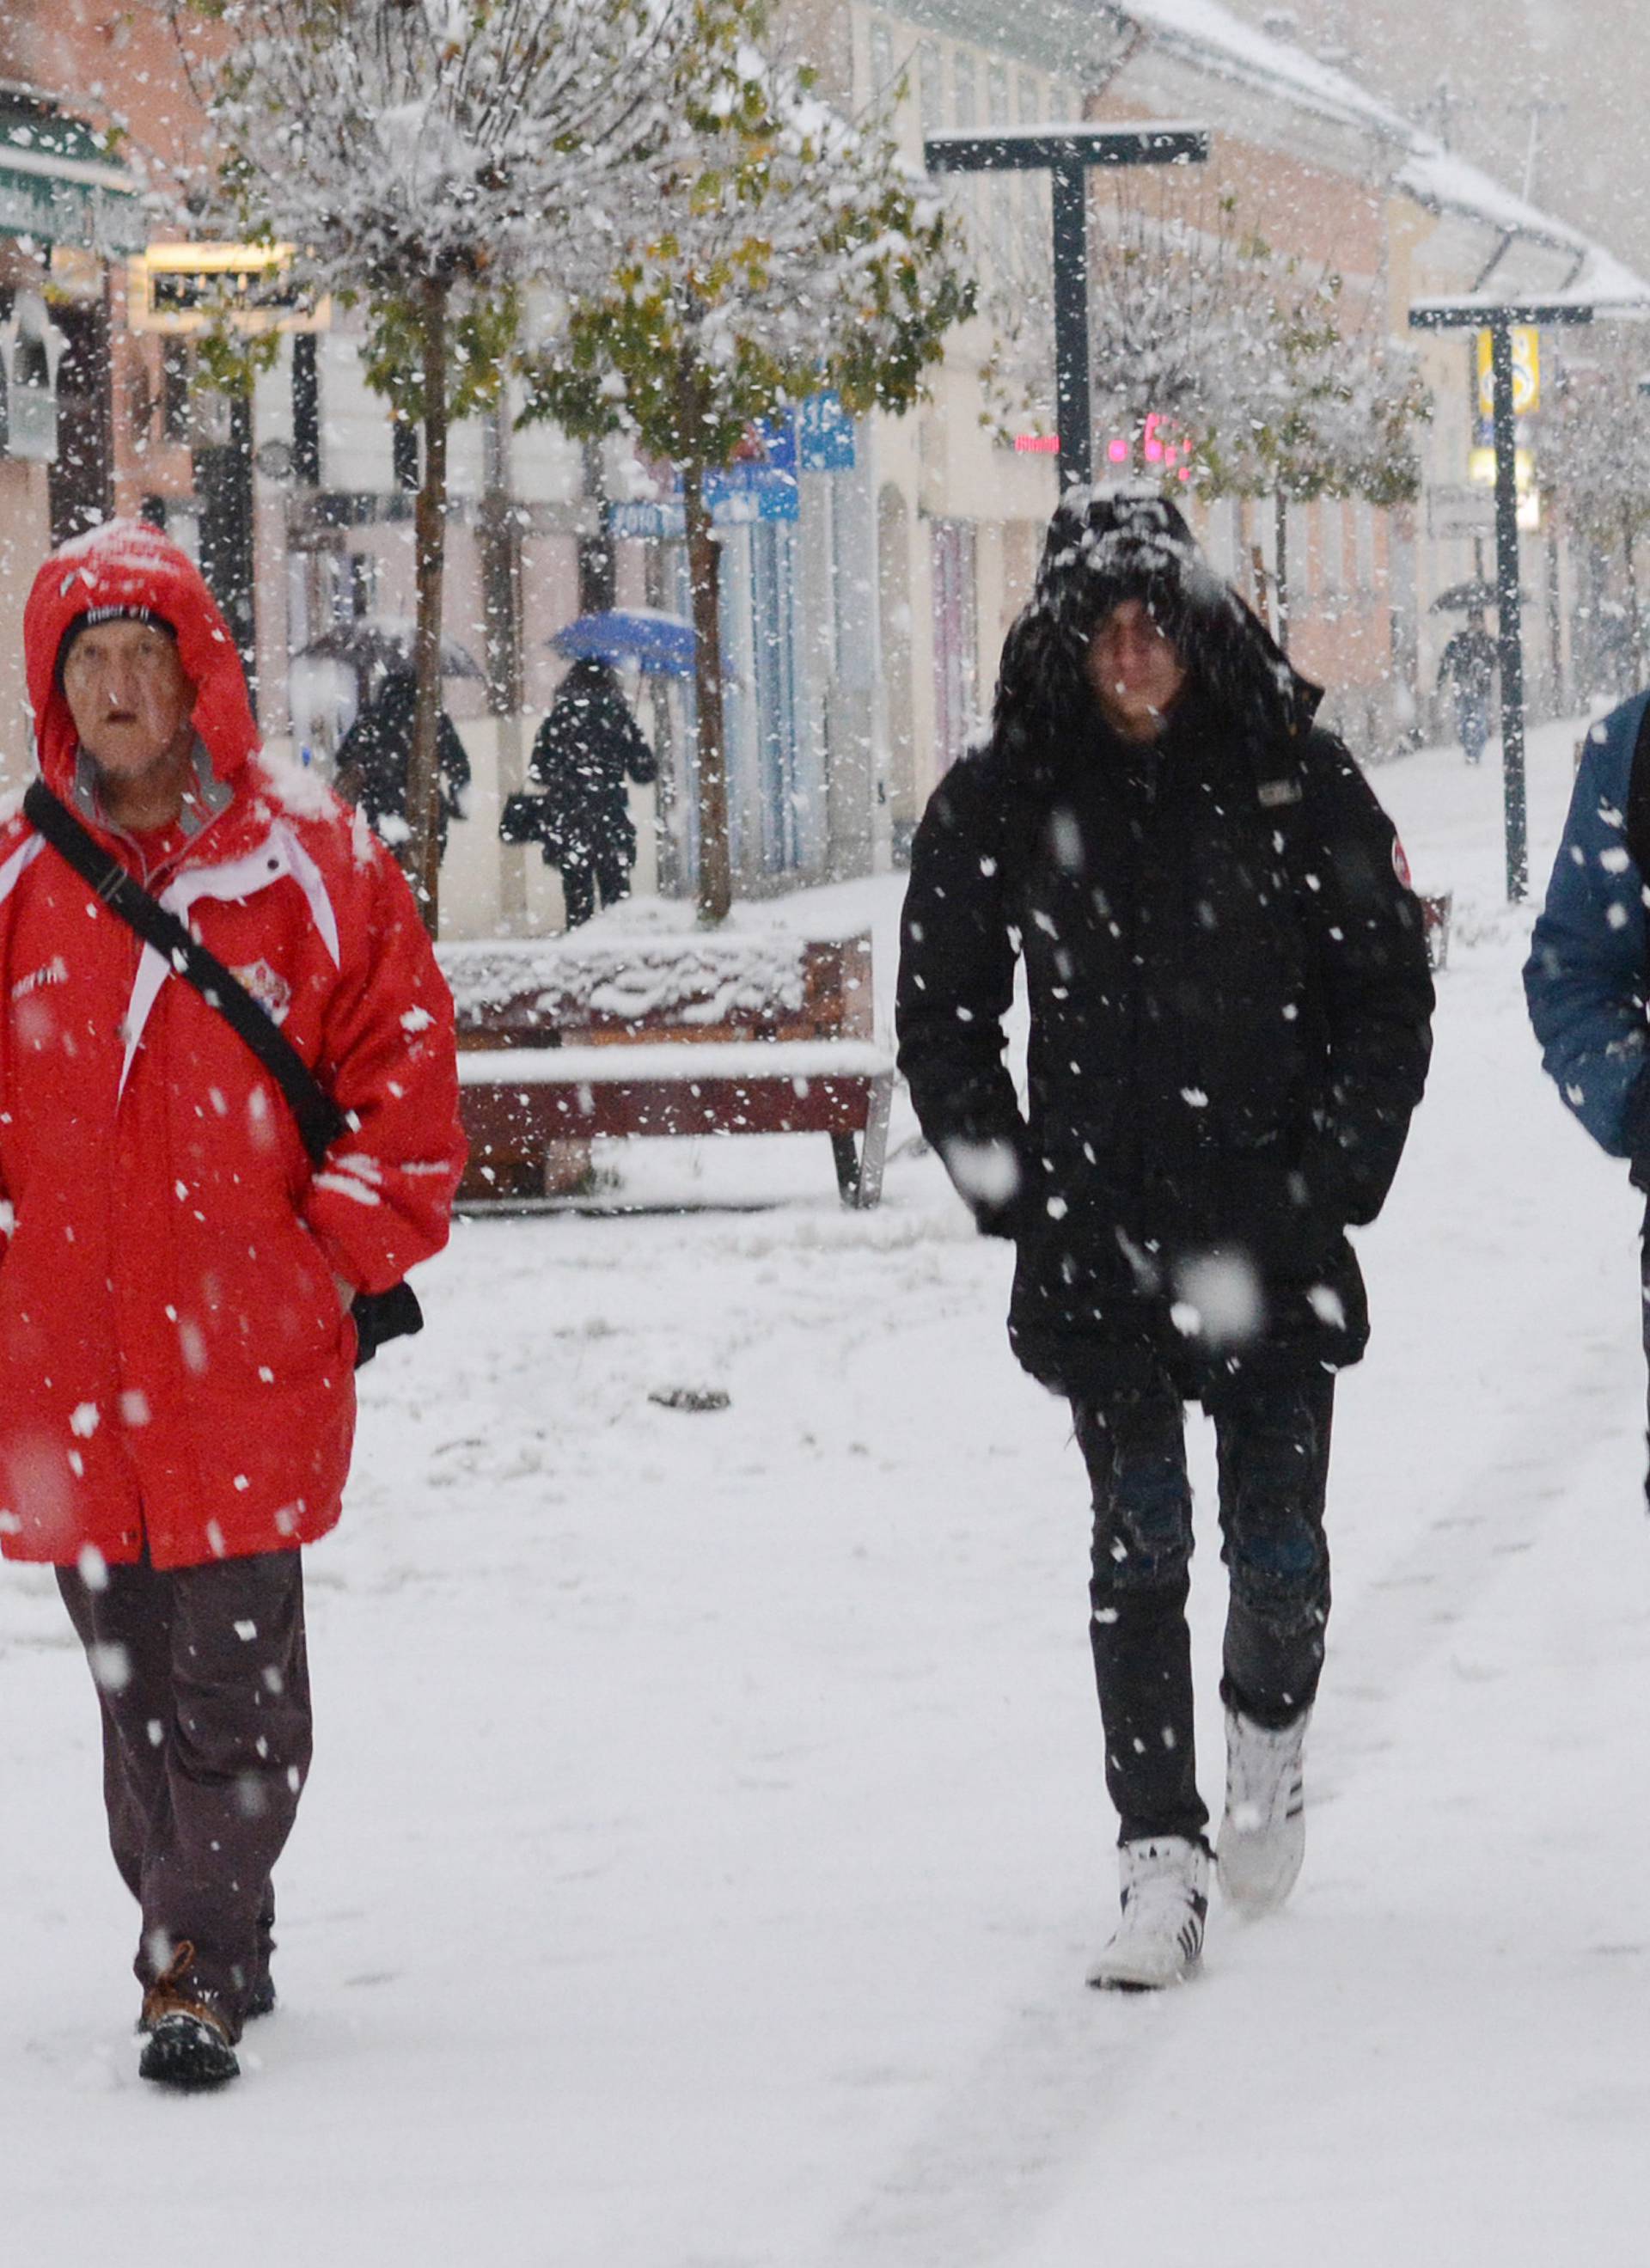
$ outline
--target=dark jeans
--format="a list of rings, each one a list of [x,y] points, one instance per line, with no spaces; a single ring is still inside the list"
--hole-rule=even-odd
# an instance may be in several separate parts
[[[1076,1432],[1091,1478],[1094,1513],[1091,1589],[1091,1638],[1105,1742],[1108,1788],[1121,1820],[1120,1842],[1168,1835],[1200,1838],[1210,1817],[1197,1789],[1190,1638],[1185,1615],[1193,1539],[1182,1394],[1166,1373],[1149,1388],[1102,1406],[1073,1403]],[[1230,1582],[1221,1690],[1226,1702],[1252,1721],[1274,1729],[1291,1723],[1313,1703],[1322,1668],[1331,1588],[1323,1523],[1334,1380],[1316,1369],[1286,1380],[1238,1377],[1204,1395],[1217,1434],[1222,1555]]]
[[[159,1572],[145,1562],[108,1567],[103,1587],[92,1587],[76,1569],[59,1567],[58,1584],[95,1675],[101,1712],[105,1799],[114,1861],[143,1911],[136,1972],[146,1985],[166,1964],[173,1944],[191,1941],[195,1957],[185,1992],[214,2006],[238,2037],[248,1992],[268,1974],[274,1912],[271,1872],[291,1830],[312,1749],[300,1557],[296,1549]]]
[[[603,907],[615,903],[630,895],[630,867],[622,850],[600,849],[587,858],[567,858],[560,869],[568,928],[581,925],[593,917],[598,889]]]
[[[1468,763],[1477,764],[1481,760],[1484,745],[1489,736],[1489,714],[1487,703],[1458,697],[1456,703],[1456,718],[1457,734]]]
[[[1641,1236],[1641,1326],[1643,1344],[1646,1360],[1647,1380],[1650,1380],[1650,1205],[1647,1205]],[[1646,1487],[1646,1510],[1650,1512],[1650,1469],[1647,1469]],[[1650,1395],[1646,1395],[1647,1442],[1650,1442]],[[1635,1164],[1635,1179],[1639,1169]]]

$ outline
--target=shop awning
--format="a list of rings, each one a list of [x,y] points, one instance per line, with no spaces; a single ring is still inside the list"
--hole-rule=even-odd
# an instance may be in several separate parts
[[[0,91],[0,235],[29,238],[41,243],[77,246],[114,258],[144,249],[147,232],[134,176],[111,158],[100,136],[85,122],[63,114],[45,102]]]

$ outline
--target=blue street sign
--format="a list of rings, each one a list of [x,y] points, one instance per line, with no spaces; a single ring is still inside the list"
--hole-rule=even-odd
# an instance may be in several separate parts
[[[795,412],[787,410],[758,421],[750,428],[746,453],[724,470],[707,473],[704,493],[715,524],[748,524],[756,521],[795,521],[799,516],[797,425]]]
[[[800,406],[799,416],[799,447],[801,469],[811,471],[831,472],[852,470],[855,463],[855,439],[853,421],[835,392],[826,391],[807,397]]]
[[[794,409],[788,409],[755,422],[753,434],[761,446],[762,458],[751,461],[763,461],[771,468],[794,475],[798,468],[797,415]]]
[[[747,526],[762,521],[795,521],[799,514],[796,477],[759,465],[731,468],[729,473],[707,472],[704,493],[714,526]],[[666,499],[614,503],[608,508],[611,534],[619,540],[681,540],[685,534],[685,512],[679,497]]]
[[[710,471],[705,475],[704,491],[714,525],[748,524],[757,521],[794,521],[799,517],[799,496],[796,473],[769,464],[740,461],[723,471]]]
[[[620,540],[660,540],[679,539],[685,534],[685,515],[681,502],[667,501],[615,502],[608,508],[611,534]]]
[[[807,397],[799,407],[755,422],[750,430],[749,453],[725,469],[706,471],[703,490],[713,524],[722,526],[798,520],[799,514],[799,471],[835,472],[852,469],[855,462],[854,423],[834,392],[823,392]],[[678,474],[667,499],[614,504],[609,508],[609,526],[617,539],[678,540],[686,533]]]

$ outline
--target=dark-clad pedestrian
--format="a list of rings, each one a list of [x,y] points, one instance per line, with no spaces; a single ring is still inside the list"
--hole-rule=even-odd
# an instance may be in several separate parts
[[[234,2079],[242,2025],[274,2007],[272,1873],[294,1821],[313,1747],[299,1550],[337,1522],[357,1409],[352,1371],[409,1268],[442,1247],[462,1160],[451,1002],[402,875],[313,776],[264,759],[234,643],[195,566],[152,526],[116,521],[56,552],[35,579],[24,626],[41,778],[0,835],[0,1542],[8,1558],[51,1564],[98,1686],[108,1830],[118,1870],[138,1904],[143,2077],[187,2090]],[[139,939],[154,912],[188,924],[171,950]],[[333,1135],[297,1116],[307,1089]]]
[[[408,666],[392,667],[376,695],[358,714],[338,747],[334,777],[339,795],[361,810],[376,834],[394,850],[400,851],[409,840],[408,797],[417,696],[416,674]],[[468,756],[455,726],[443,709],[438,723],[438,856],[444,860],[451,821],[466,817],[472,775]]]
[[[1092,1490],[1091,1636],[1109,1792],[1119,1817],[1122,1920],[1089,1981],[1144,1990],[1187,1977],[1201,1959],[1211,1862],[1195,1761],[1187,1605],[1193,1525],[1183,1440],[1185,1404],[1200,1401],[1215,1425],[1229,1602],[1222,1660],[1228,1762],[1218,1863],[1226,1896],[1249,1913],[1275,1908],[1293,1887],[1304,1854],[1303,1744],[1324,1658],[1330,1585],[1324,1517],[1335,1372],[1362,1355],[1368,1330],[1364,1286],[1345,1229],[1374,1219],[1393,1177],[1426,1071],[1433,996],[1421,920],[1392,828],[1344,747],[1312,724],[1319,695],[1293,671],[1254,615],[1205,564],[1176,508],[1154,496],[1101,493],[1062,506],[1050,526],[1034,595],[1006,638],[990,736],[942,779],[917,833],[897,995],[901,1060],[921,1124],[983,1232],[1017,1243],[1009,1336],[1022,1365],[1068,1403]],[[1017,962],[1022,962],[1030,1015],[1024,1108],[1004,1056]]]
[[[1482,612],[1477,610],[1447,642],[1440,655],[1437,682],[1440,689],[1450,694],[1457,737],[1468,764],[1478,764],[1490,733],[1492,698],[1499,673],[1499,648],[1486,628]]]
[[[608,907],[628,896],[638,844],[626,792],[626,780],[645,786],[657,778],[657,761],[623,696],[614,668],[599,659],[586,658],[572,662],[534,742],[529,766],[529,790],[541,800],[546,861],[559,867],[570,930],[591,919],[599,902]]]

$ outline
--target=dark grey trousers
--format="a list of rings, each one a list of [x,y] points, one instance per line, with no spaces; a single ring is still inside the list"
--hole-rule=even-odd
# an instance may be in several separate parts
[[[312,1737],[300,1555],[293,1550],[162,1572],[144,1562],[109,1567],[95,1585],[73,1568],[57,1569],[58,1584],[94,1674],[101,1712],[105,1799],[114,1859],[143,1912],[136,1974],[147,1985],[184,1940],[195,1948],[187,1993],[214,2007],[238,2037],[248,1995],[268,1974],[274,1914],[272,1870],[291,1831],[311,1756]]]
[[[1193,1535],[1182,1393],[1166,1374],[1151,1389],[1102,1406],[1073,1404],[1076,1434],[1090,1475],[1094,1507],[1090,1634],[1106,1746],[1106,1778],[1125,1842],[1162,1835],[1201,1838],[1210,1815],[1197,1790],[1190,1640],[1186,1617]],[[1204,1396],[1217,1437],[1222,1554],[1231,1586],[1223,1653],[1222,1697],[1255,1723],[1280,1729],[1313,1705],[1321,1672],[1330,1601],[1330,1565],[1323,1529],[1334,1379],[1316,1369],[1288,1380],[1235,1378]]]

